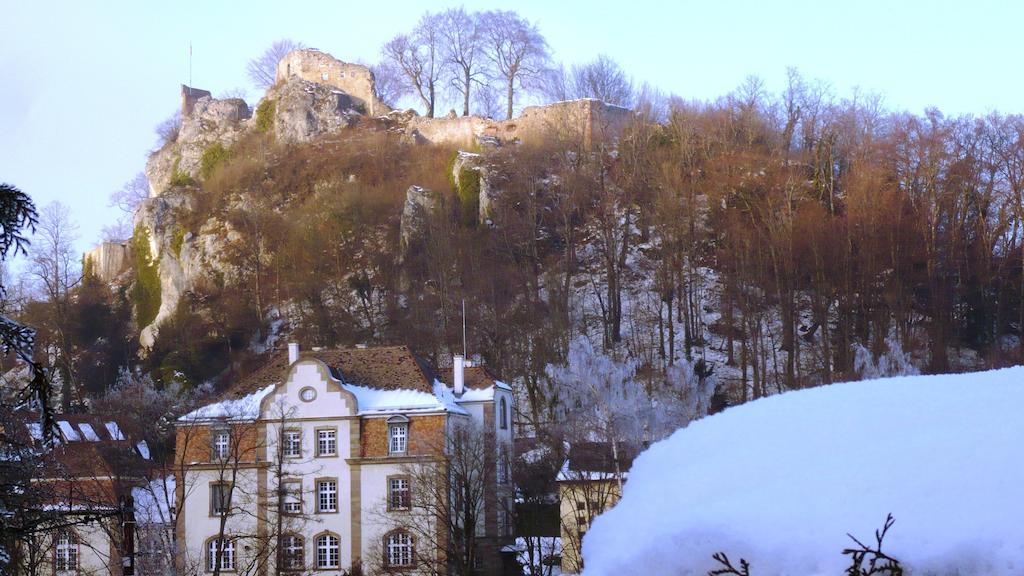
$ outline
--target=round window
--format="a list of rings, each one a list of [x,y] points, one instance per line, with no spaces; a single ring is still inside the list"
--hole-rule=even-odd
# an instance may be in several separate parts
[[[301,400],[308,402],[313,401],[316,396],[316,391],[311,387],[305,387],[300,392],[300,396]]]

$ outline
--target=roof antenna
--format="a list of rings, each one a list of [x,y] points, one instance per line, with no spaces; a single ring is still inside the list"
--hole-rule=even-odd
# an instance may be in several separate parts
[[[467,359],[466,332],[466,313],[465,300],[463,297],[462,301],[463,339],[463,357]]]

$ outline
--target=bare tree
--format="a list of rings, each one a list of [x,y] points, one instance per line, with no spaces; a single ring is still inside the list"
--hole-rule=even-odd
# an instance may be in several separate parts
[[[573,65],[571,77],[571,89],[573,98],[595,98],[610,104],[626,107],[632,107],[634,102],[633,82],[616,62],[607,55],[602,54],[592,61],[581,65]]]
[[[473,574],[479,553],[490,484],[494,480],[495,460],[494,450],[495,440],[493,432],[470,421],[454,423],[445,445],[431,446],[428,451],[436,455],[404,466],[403,473],[408,476],[411,487],[409,501],[403,505],[408,508],[408,513],[397,518],[384,512],[388,503],[383,503],[381,515],[389,521],[392,530],[404,530],[412,535],[416,544],[414,553],[416,565],[425,567],[431,574],[452,574],[460,576]]]
[[[277,65],[284,56],[293,51],[305,47],[302,43],[287,39],[281,39],[276,41],[258,57],[250,60],[247,65],[247,73],[251,82],[259,89],[267,89],[276,82],[276,73]]]
[[[550,66],[545,72],[539,82],[539,89],[544,98],[553,102],[565,101],[571,98],[570,82],[570,74],[566,69],[564,64],[560,62],[556,65]]]
[[[369,67],[375,78],[375,87],[378,99],[394,108],[398,101],[408,93],[407,85],[403,80],[403,72],[391,61],[387,59],[383,59],[382,61]]]
[[[440,31],[444,43],[443,48],[444,57],[452,72],[452,85],[455,91],[462,96],[463,104],[462,116],[470,115],[471,90],[474,83],[479,83],[479,79],[483,74],[481,63],[482,57],[482,39],[480,17],[478,13],[467,13],[463,7],[448,9],[439,15]]]
[[[133,215],[139,204],[144,200],[149,197],[150,188],[148,180],[143,172],[139,172],[132,179],[127,182],[118,190],[112,192],[109,198],[109,206],[116,207],[128,215]]]
[[[441,21],[438,15],[427,12],[422,17],[411,34],[400,34],[383,46],[383,57],[401,71],[408,91],[416,94],[424,106],[426,117],[434,117],[435,112],[438,83],[445,70],[445,62],[443,54],[443,38],[441,32]]]
[[[161,147],[177,141],[181,126],[181,114],[180,110],[175,110],[173,114],[157,125],[154,129],[159,139],[158,143]]]
[[[512,11],[495,10],[482,14],[482,27],[485,44],[485,53],[492,66],[494,72],[505,84],[507,104],[506,111],[506,118],[511,120],[516,90],[542,78],[549,62],[549,52],[547,43],[536,25],[529,22]]]
[[[65,410],[70,408],[72,395],[78,391],[74,382],[75,372],[71,342],[65,327],[71,304],[71,289],[81,281],[81,265],[73,243],[77,240],[77,225],[72,221],[69,209],[59,202],[53,202],[42,209],[33,247],[30,253],[30,272],[35,279],[48,306],[48,314],[44,326],[52,336],[50,355],[62,385],[61,401]]]

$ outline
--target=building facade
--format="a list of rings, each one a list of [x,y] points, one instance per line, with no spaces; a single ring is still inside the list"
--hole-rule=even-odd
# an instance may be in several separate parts
[[[287,360],[278,359],[246,380],[226,399],[199,409],[179,419],[176,447],[180,473],[175,483],[181,508],[178,518],[179,573],[299,574],[304,573],[436,573],[453,562],[466,536],[460,514],[469,486],[451,484],[464,453],[473,449],[484,455],[482,466],[467,481],[483,493],[473,537],[474,565],[480,573],[501,574],[500,548],[509,541],[511,494],[507,456],[512,448],[512,390],[479,367],[468,367],[456,356],[449,384],[404,347],[340,349],[299,354],[297,345],[290,345]]]

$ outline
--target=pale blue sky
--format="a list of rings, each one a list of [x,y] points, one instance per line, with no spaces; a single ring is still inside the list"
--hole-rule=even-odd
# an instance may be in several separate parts
[[[107,207],[108,194],[140,171],[155,140],[153,127],[179,106],[179,84],[187,79],[189,41],[193,47],[193,84],[216,93],[247,87],[250,105],[260,97],[245,81],[245,63],[275,40],[286,36],[350,61],[377,61],[381,44],[399,31],[408,30],[425,9],[441,9],[458,3],[390,2],[216,2],[171,1],[51,2],[39,0],[2,0],[0,11],[0,69],[4,79],[0,96],[0,180],[18,185],[42,206],[56,199],[68,205],[79,224],[82,250],[94,243],[102,227],[116,219],[116,209]],[[464,2],[467,9],[511,8],[540,25],[557,59],[571,64],[607,52],[637,79],[688,99],[711,99],[733,90],[751,73],[763,77],[772,91],[781,88],[787,66],[796,66],[806,78],[826,80],[841,97],[857,86],[883,95],[886,107],[917,112],[934,105],[948,114],[1024,111],[1021,36],[1024,4],[1010,1],[934,2],[697,2],[524,0],[517,2]]]

